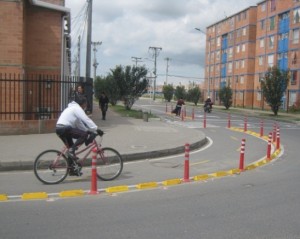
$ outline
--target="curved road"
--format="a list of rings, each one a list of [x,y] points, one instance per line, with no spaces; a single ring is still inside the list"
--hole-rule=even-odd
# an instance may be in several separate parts
[[[280,123],[281,129],[281,142],[284,148],[283,154],[276,160],[264,166],[243,173],[237,176],[232,176],[199,182],[192,182],[170,187],[160,187],[155,189],[133,191],[109,195],[105,194],[68,199],[55,199],[44,201],[12,201],[0,203],[0,208],[2,215],[0,222],[1,238],[8,238],[88,238],[215,238],[279,238],[300,238],[300,230],[299,226],[300,216],[300,187],[299,160],[298,151],[300,135],[300,127],[289,123]],[[208,148],[190,155],[191,175],[210,172],[217,165],[222,169],[237,167],[239,156],[240,139],[246,137],[246,152],[245,157],[248,162],[265,156],[266,142],[248,135],[226,129],[227,121],[226,114],[214,112],[207,116],[207,129],[201,129],[201,112],[196,115],[195,123],[176,121],[170,119],[170,123],[177,124],[181,127],[191,127],[197,130],[203,130],[213,143]],[[111,185],[132,184],[143,181],[154,180],[160,181],[173,177],[182,177],[182,165],[183,155],[161,160],[152,160],[127,164],[121,179],[111,182],[99,182],[99,187],[106,187]],[[44,189],[30,173],[0,173],[1,189],[7,185],[8,194],[15,194],[22,193],[25,189],[35,191]],[[67,184],[68,188],[89,187],[89,179],[77,181],[69,181],[64,185],[58,185],[47,187],[47,191],[56,191]],[[254,131],[259,132],[259,119],[249,117],[248,128]],[[232,125],[243,127],[243,116],[232,116]],[[163,112],[163,105],[155,105],[149,106],[144,103],[142,107],[151,107],[152,111]],[[272,131],[273,121],[265,121],[265,132]]]

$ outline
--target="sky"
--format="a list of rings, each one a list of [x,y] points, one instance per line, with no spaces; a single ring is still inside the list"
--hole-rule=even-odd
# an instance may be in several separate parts
[[[199,28],[205,33],[206,27],[251,6],[255,6],[260,0],[137,0],[93,0],[92,29],[92,42],[102,42],[97,48],[96,57],[98,65],[96,75],[105,76],[118,65],[127,66],[136,64],[135,58],[142,58],[136,63],[140,66],[144,66],[148,69],[149,75],[154,71],[154,53],[148,48],[153,47],[162,48],[158,51],[157,64],[157,85],[161,85],[165,82],[176,85],[181,84],[186,85],[190,83],[200,84],[204,80],[205,51],[206,35],[194,29]],[[65,4],[71,11],[72,61],[78,54],[78,36],[81,35],[80,51],[81,75],[85,75],[86,50],[86,26],[85,15],[87,4],[87,0],[66,0]],[[94,76],[94,68],[92,67],[90,76]],[[94,61],[94,53],[92,49],[92,65]]]

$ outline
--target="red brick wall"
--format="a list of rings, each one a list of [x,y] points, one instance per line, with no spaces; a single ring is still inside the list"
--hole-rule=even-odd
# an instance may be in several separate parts
[[[23,44],[24,40],[23,35],[23,2],[9,2],[1,1],[0,14],[0,20],[1,24],[0,31],[0,73],[17,73],[17,74],[22,72],[23,58]]]

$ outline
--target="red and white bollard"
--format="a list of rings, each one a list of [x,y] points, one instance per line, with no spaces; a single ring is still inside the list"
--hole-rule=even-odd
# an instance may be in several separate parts
[[[92,153],[92,163],[91,180],[91,188],[89,194],[94,195],[98,194],[99,193],[97,189],[97,166],[96,168],[97,164],[97,148],[95,148],[97,147],[93,148]]]
[[[204,112],[203,124],[203,128],[206,128],[206,112]]]
[[[244,162],[245,146],[245,141],[247,140],[243,139],[242,139],[240,152],[240,156],[239,169],[242,171],[244,171]]]
[[[276,141],[276,148],[277,150],[280,149],[280,130],[278,125],[277,130],[277,134],[276,138],[277,136]]]
[[[228,115],[228,128],[231,128],[231,117],[229,112]]]
[[[189,175],[189,154],[190,146],[187,142],[185,145],[185,154],[184,169],[184,175],[183,182],[190,182]]]
[[[245,116],[244,119],[244,132],[248,131],[247,130],[247,116]]]
[[[261,120],[260,125],[260,137],[263,137],[264,132],[264,128],[263,130],[264,126],[264,122],[265,121]]]
[[[271,160],[271,150],[272,136],[272,132],[270,132],[268,138],[269,136],[268,140],[267,151],[267,160]]]

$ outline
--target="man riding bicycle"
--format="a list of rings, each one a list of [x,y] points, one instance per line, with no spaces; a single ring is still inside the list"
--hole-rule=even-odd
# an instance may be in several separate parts
[[[68,160],[71,166],[70,175],[73,176],[81,176],[81,165],[76,163],[77,157],[76,159],[75,152],[77,147],[84,143],[87,145],[91,143],[94,139],[98,133],[101,137],[103,135],[103,131],[101,131],[95,123],[85,114],[85,110],[87,106],[87,101],[86,97],[82,96],[78,96],[75,101],[70,102],[67,108],[62,112],[56,124],[56,133],[68,148]],[[76,139],[75,143],[72,139]]]

